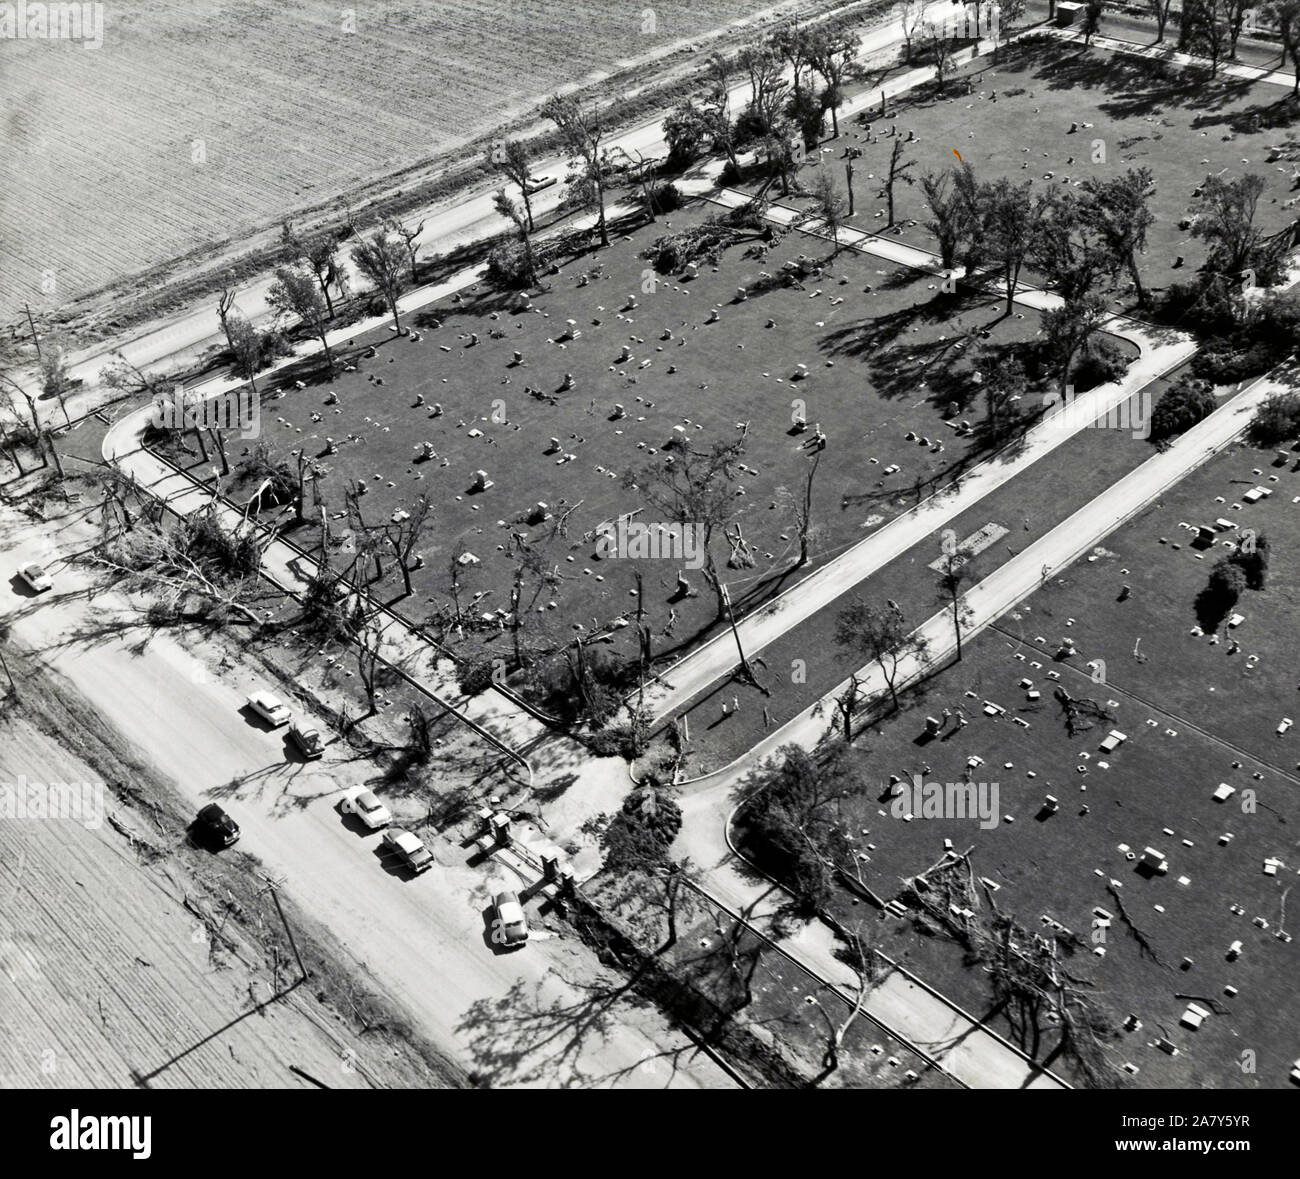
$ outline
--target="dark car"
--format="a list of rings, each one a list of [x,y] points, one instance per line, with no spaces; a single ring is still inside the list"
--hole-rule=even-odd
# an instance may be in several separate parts
[[[200,810],[195,822],[196,834],[212,843],[224,847],[232,846],[240,837],[240,827],[217,803],[211,803]]]
[[[324,743],[320,730],[313,726],[304,722],[295,721],[290,725],[289,736],[305,758],[309,760],[321,758],[324,752]]]

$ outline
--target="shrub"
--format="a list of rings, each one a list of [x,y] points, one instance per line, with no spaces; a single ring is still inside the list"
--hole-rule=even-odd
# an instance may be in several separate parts
[[[645,828],[666,846],[672,843],[680,830],[682,823],[682,814],[679,805],[671,798],[654,786],[642,786],[630,793],[623,803],[622,812],[630,820]]]
[[[619,756],[630,757],[629,747],[632,739],[630,728],[626,725],[618,725],[605,728],[587,737],[588,748],[595,756],[602,757]]]
[[[1217,404],[1210,385],[1206,382],[1189,376],[1184,376],[1161,395],[1152,412],[1151,419],[1150,441],[1159,444],[1179,435],[1213,412]]]
[[[474,696],[488,689],[493,683],[494,662],[491,658],[461,663],[458,668],[458,685],[462,693],[467,696]]]
[[[682,194],[675,184],[668,182],[652,187],[650,196],[652,213],[656,216],[675,211],[681,207],[683,202]]]
[[[1239,544],[1238,550],[1224,560],[1241,570],[1246,580],[1246,586],[1252,590],[1259,591],[1265,589],[1269,560],[1269,541],[1262,533],[1252,539],[1248,547],[1244,539]]]
[[[1271,395],[1258,409],[1248,429],[1248,438],[1254,445],[1271,446],[1294,439],[1300,431],[1300,393],[1284,392]]]
[[[494,246],[488,254],[487,277],[494,286],[507,289],[523,289],[529,286],[531,278],[525,252],[519,241],[509,240]]]
[[[1130,362],[1121,349],[1111,341],[1102,339],[1091,346],[1075,367],[1072,375],[1076,391],[1083,392],[1100,385],[1119,380],[1127,370]]]
[[[1198,622],[1206,633],[1214,632],[1238,600],[1247,583],[1246,575],[1242,569],[1226,558],[1216,565],[1212,571],[1207,585],[1198,595],[1195,605]]]
[[[742,182],[741,170],[738,165],[729,160],[724,165],[719,175],[719,184],[723,187],[738,187]]]
[[[602,839],[606,854],[605,867],[615,868],[640,867],[666,862],[668,850],[680,829],[682,821],[680,807],[654,786],[637,788],[625,801],[621,811],[608,826]]]

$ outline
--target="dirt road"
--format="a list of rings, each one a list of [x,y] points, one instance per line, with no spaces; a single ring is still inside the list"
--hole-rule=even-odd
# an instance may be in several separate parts
[[[244,695],[256,685],[238,670],[219,678],[164,634],[147,639],[143,629],[105,635],[103,622],[120,604],[109,594],[86,601],[87,574],[73,566],[54,563],[54,594],[32,601],[0,577],[0,610],[13,624],[14,637],[74,683],[125,742],[137,746],[195,809],[217,797],[244,827],[241,847],[259,858],[303,910],[334,932],[361,973],[372,977],[429,1039],[495,1086],[731,1087],[732,1081],[659,1014],[617,994],[622,981],[602,969],[586,949],[566,939],[540,937],[515,954],[495,954],[486,936],[486,910],[500,871],[468,867],[463,850],[443,843],[433,846],[438,865],[411,881],[386,868],[378,853],[379,834],[361,834],[346,824],[334,806],[343,788],[373,775],[374,767],[335,743],[321,762],[286,762],[284,729],[270,732],[241,713]],[[82,548],[86,538],[9,519],[0,566],[9,571],[29,560],[49,560],[51,547]],[[364,1064],[369,1045],[360,1038],[351,1046]],[[66,637],[88,632],[97,636],[85,641]]]

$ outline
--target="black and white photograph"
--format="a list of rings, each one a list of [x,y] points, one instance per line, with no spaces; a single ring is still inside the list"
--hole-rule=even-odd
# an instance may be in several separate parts
[[[1300,441],[1300,0],[296,0],[0,2],[0,1079],[28,1165],[192,1158],[199,1119],[269,1125],[260,1092],[376,1091],[408,1093],[385,1112],[445,1119],[436,1090],[869,1090],[873,1119],[958,1160],[966,1134],[1031,1122],[1021,1145],[1105,1164],[1128,1152],[1186,1159],[1249,1153],[1287,1124],[1274,1096],[1300,1081]],[[393,1152],[271,1132],[265,1166]],[[1066,1090],[1048,1116],[1020,1096],[908,1096],[913,1090]],[[464,1126],[503,1146],[502,1111],[480,1110]]]

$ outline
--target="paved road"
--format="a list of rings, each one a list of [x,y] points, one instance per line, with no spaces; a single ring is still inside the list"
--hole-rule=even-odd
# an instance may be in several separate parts
[[[13,635],[72,683],[147,761],[151,761],[195,809],[219,796],[244,828],[241,846],[258,858],[304,912],[331,930],[358,967],[408,1011],[422,1032],[471,1070],[482,1069],[500,1087],[603,1086],[697,1088],[735,1087],[727,1075],[654,1009],[624,998],[610,1003],[585,986],[607,976],[589,953],[567,939],[539,940],[512,954],[498,954],[485,942],[485,911],[497,880],[518,888],[500,867],[467,867],[465,852],[452,844],[434,844],[438,865],[413,881],[389,872],[376,853],[381,836],[354,831],[334,809],[343,788],[364,781],[375,767],[333,743],[322,761],[304,764],[286,759],[284,730],[269,732],[240,713],[245,695],[258,686],[241,673],[209,674],[166,633],[155,633],[140,651],[141,630],[103,635],[103,623],[130,610],[115,593],[83,596],[92,579],[84,569],[52,555],[82,550],[93,540],[93,526],[51,531],[8,514],[1,567],[9,571],[32,559],[51,562],[57,589],[35,603],[6,583],[0,586],[0,615],[13,623]],[[355,1044],[362,1059],[370,1049],[363,1036]]]
[[[71,355],[71,376],[84,380],[87,386],[95,384],[111,353],[116,350],[141,369],[181,357],[192,357],[222,339],[213,300],[110,346],[100,344]],[[443,201],[414,211],[402,220],[410,227],[425,222],[417,247],[442,253],[502,231],[506,225],[491,204],[495,186],[467,197],[457,197],[452,205]],[[619,148],[633,156],[661,157],[667,153],[661,119],[654,119],[611,138],[608,149],[617,158]],[[532,197],[534,216],[540,220],[554,213],[560,202],[567,165],[565,156],[537,161],[533,174],[551,176],[561,182]],[[902,39],[898,18],[863,30],[859,60],[866,62],[893,51]],[[265,319],[272,314],[265,299],[274,277],[268,275],[239,290],[236,301],[239,311],[252,320]],[[748,96],[748,83],[738,83],[728,93],[733,111],[741,109]],[[355,290],[365,287],[349,265],[349,285]],[[927,7],[950,11],[949,0],[931,0]],[[73,413],[84,412],[78,398],[71,398]],[[30,373],[22,381],[34,389]]]

